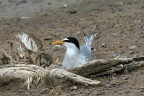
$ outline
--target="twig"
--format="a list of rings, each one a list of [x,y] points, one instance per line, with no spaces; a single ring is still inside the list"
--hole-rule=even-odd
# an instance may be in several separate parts
[[[142,67],[144,67],[144,61],[139,61],[141,62],[133,62],[129,64],[121,65],[119,65],[113,68],[113,70],[109,69],[108,71],[102,73],[89,76],[90,77],[94,78],[95,77],[101,76],[110,75],[112,73],[123,73],[125,69],[126,70],[128,71],[128,72],[139,69]]]

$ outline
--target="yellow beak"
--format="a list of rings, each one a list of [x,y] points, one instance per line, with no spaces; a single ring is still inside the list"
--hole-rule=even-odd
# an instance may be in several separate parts
[[[51,44],[60,45],[64,44],[65,43],[61,40],[58,41],[51,42],[53,43]]]

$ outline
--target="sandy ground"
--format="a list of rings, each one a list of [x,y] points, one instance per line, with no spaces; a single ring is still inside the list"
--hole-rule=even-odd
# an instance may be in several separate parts
[[[42,42],[46,51],[50,53],[53,57],[55,61],[57,59],[61,62],[66,48],[64,47],[57,48],[57,47],[51,45],[50,42],[69,36],[73,36],[77,38],[82,45],[84,41],[83,36],[80,31],[84,31],[87,35],[98,33],[98,35],[94,40],[92,45],[94,49],[93,52],[93,56],[95,59],[100,58],[113,58],[118,56],[121,57],[136,57],[144,55],[143,51],[144,49],[143,45],[144,39],[144,0],[82,0],[40,0],[4,0],[0,0],[0,49],[9,49],[9,46],[8,42],[14,39],[13,35],[19,32],[25,32],[32,33],[39,38]],[[109,76],[96,78],[92,78],[102,81],[102,86],[94,86],[72,85],[68,85],[56,87],[53,92],[51,89],[27,91],[25,90],[17,90],[11,91],[11,88],[2,92],[0,92],[1,96],[26,96],[30,95],[37,96],[48,96],[52,95],[65,96],[144,96],[144,74],[143,68],[133,72],[129,72],[126,74],[118,74],[113,77]]]

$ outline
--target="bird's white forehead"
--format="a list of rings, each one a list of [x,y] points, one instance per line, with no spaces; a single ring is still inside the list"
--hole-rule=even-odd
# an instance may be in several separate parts
[[[70,40],[66,38],[64,39],[62,40]]]

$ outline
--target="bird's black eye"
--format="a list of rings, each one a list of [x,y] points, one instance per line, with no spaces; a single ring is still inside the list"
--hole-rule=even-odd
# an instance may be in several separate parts
[[[66,38],[62,41],[67,42],[71,42],[70,37]]]
[[[65,42],[71,42],[68,40],[62,40]]]

